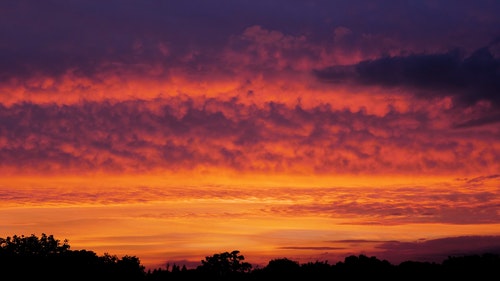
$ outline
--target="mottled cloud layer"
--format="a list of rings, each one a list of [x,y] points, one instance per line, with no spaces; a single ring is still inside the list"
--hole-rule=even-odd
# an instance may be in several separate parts
[[[111,1],[104,3],[97,1],[50,1],[41,3],[30,1],[8,1],[1,4],[0,31],[0,103],[6,106],[26,103],[68,105],[89,101],[106,103],[120,101],[154,100],[182,95],[190,97],[209,97],[224,101],[234,96],[247,100],[245,104],[285,103],[289,106],[299,100],[311,108],[328,102],[336,109],[346,108],[353,112],[363,108],[370,113],[387,114],[392,107],[406,112],[409,106],[419,108],[413,118],[419,118],[422,108],[437,104],[442,106],[427,108],[431,117],[444,110],[461,106],[446,122],[456,127],[474,127],[498,122],[499,59],[497,3],[488,1],[470,3],[450,1],[411,3],[396,3],[380,1],[374,3],[322,1],[288,3],[284,0],[266,4],[241,1],[209,3],[198,1],[183,3],[148,1]]]
[[[427,112],[405,112],[391,111],[381,117],[361,111],[337,110],[325,103],[307,109],[298,104],[293,107],[277,102],[271,102],[261,105],[244,103],[235,98],[223,102],[214,98],[198,99],[177,97],[150,101],[104,102],[87,102],[70,105],[24,103],[0,107],[0,138],[1,168],[3,173],[68,174],[83,174],[87,172],[124,173],[142,173],[152,171],[179,171],[215,168],[227,169],[241,172],[315,174],[412,174],[416,173],[445,174],[492,174],[499,169],[500,157],[497,140],[500,132],[496,129],[478,131],[471,135],[469,131],[437,126]]]

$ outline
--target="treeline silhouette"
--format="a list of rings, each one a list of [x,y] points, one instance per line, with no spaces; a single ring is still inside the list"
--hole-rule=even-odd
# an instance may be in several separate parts
[[[477,255],[450,256],[441,263],[429,262],[405,261],[396,266],[387,261],[364,255],[346,257],[344,261],[330,264],[326,261],[302,263],[286,258],[271,259],[263,268],[255,268],[249,263],[244,261],[244,257],[239,251],[223,252],[205,257],[196,268],[187,269],[185,265],[166,264],[165,268],[159,268],[146,271],[138,257],[126,255],[120,258],[111,254],[97,255],[94,251],[82,250],[71,250],[67,239],[62,242],[51,235],[42,234],[39,238],[34,234],[0,238],[0,280],[127,280],[148,281],[171,280],[315,280],[411,280],[436,279],[449,280],[453,279],[486,280],[500,280],[500,255],[491,253]]]

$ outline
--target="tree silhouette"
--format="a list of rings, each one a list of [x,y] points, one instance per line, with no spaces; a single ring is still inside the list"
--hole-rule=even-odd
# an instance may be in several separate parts
[[[50,280],[143,280],[145,276],[144,268],[137,257],[131,256],[125,256],[121,258],[107,254],[100,257],[94,252],[85,250],[71,251],[67,239],[62,243],[51,235],[42,234],[40,238],[33,234],[29,236],[15,236],[4,238],[0,238],[0,271],[2,275],[0,279],[4,276],[9,276],[15,280],[31,280],[31,279]]]
[[[254,276],[256,280],[293,280],[302,279],[301,269],[299,263],[295,261],[291,260],[287,258],[271,259],[266,266],[260,270],[254,272]]]
[[[246,281],[279,280],[367,280],[371,279],[394,280],[421,280],[426,279],[435,280],[439,279],[446,280],[462,279],[479,280],[500,280],[500,258],[498,254],[488,253],[481,255],[451,256],[441,263],[406,261],[394,266],[387,261],[363,255],[346,257],[344,261],[331,265],[326,262],[310,262],[302,264],[287,258],[272,259],[265,267],[252,269],[252,265],[244,261],[244,257],[238,250],[206,256],[199,266],[194,269],[187,269],[185,265],[181,266],[174,264],[171,270],[169,264],[163,269],[150,270],[146,273],[138,257],[126,255],[121,258],[107,253],[101,256],[90,250],[71,250],[67,240],[62,243],[51,235],[42,234],[40,238],[35,235],[0,238],[0,280],[84,280],[129,281],[224,280]]]
[[[66,239],[62,245],[59,240],[55,239],[52,235],[47,236],[44,232],[39,238],[33,234],[27,237],[23,235],[19,236],[15,235],[11,237],[9,236],[5,238],[0,238],[0,254],[7,255],[30,256],[46,256],[50,255],[63,253],[69,250],[70,247]]]
[[[311,280],[330,280],[333,275],[333,266],[329,264],[328,263],[327,261],[321,262],[322,261],[318,261],[314,262],[308,262],[301,265],[301,269],[302,276],[307,277],[306,279]]]
[[[235,275],[248,272],[252,269],[251,263],[243,262],[245,256],[240,255],[240,251],[236,250],[229,252],[225,252],[217,254],[210,256],[206,256],[205,259],[201,261],[201,265],[197,267],[197,270],[213,276],[224,277],[230,275]]]
[[[368,278],[374,276],[381,276],[385,277],[392,276],[393,272],[393,267],[388,261],[384,260],[380,260],[375,257],[367,257],[366,255],[362,255],[356,256],[352,255],[345,258],[343,262],[338,262],[336,265],[336,271],[338,275],[355,277],[359,277]]]

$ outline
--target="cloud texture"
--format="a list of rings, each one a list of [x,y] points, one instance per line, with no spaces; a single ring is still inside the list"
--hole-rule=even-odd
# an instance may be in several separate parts
[[[0,203],[3,235],[38,233],[52,231],[75,241],[78,247],[140,256],[148,265],[165,265],[165,258],[192,262],[221,248],[245,247],[263,262],[280,255],[305,261],[324,258],[343,259],[346,254],[375,253],[397,260],[406,257],[440,257],[440,253],[469,252],[470,248],[454,249],[465,242],[479,246],[475,250],[498,249],[499,220],[500,122],[500,7],[498,1],[359,1],[245,1],[189,1],[123,0],[117,1],[8,0],[0,2]]]
[[[500,156],[495,142],[499,132],[477,132],[475,136],[469,136],[467,131],[437,127],[427,112],[389,112],[381,117],[361,111],[337,110],[325,103],[307,109],[298,104],[292,107],[282,103],[247,104],[235,98],[225,101],[212,98],[198,99],[177,97],[150,101],[90,102],[68,105],[23,103],[10,106],[2,106],[0,128],[2,135],[0,145],[2,172],[50,174],[83,174],[87,172],[126,173],[143,173],[149,171],[199,169],[214,167],[246,172],[314,174],[334,173],[339,174],[406,174],[417,173],[448,174],[460,171],[465,174],[497,172]]]

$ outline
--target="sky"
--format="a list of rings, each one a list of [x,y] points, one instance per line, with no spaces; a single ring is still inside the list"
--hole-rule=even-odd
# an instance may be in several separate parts
[[[175,263],[195,267],[206,256],[236,249],[254,266],[265,266],[269,260],[284,257],[300,262],[327,261],[333,264],[350,255],[368,254],[395,264],[407,260],[440,262],[451,255],[500,253],[500,16],[500,2],[492,0],[462,1],[323,1],[277,0],[273,1],[47,0],[8,0],[0,2],[0,237],[44,233],[69,242],[71,249],[88,249],[100,254],[137,256],[148,269]]]

